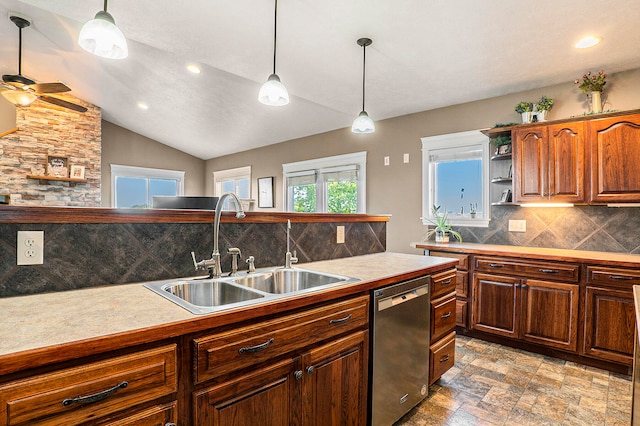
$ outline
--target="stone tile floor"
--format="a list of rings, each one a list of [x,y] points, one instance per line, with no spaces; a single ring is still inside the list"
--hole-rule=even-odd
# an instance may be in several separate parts
[[[462,336],[456,336],[456,365],[431,387],[428,398],[397,422],[394,426],[419,426],[438,425],[459,426],[486,425],[573,425],[596,426],[630,425],[631,407],[631,377],[591,367]]]

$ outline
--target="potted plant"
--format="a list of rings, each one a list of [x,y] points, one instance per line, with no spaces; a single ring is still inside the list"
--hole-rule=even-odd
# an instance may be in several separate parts
[[[591,101],[591,108],[593,113],[598,113],[602,112],[602,100],[601,95],[606,84],[606,79],[607,75],[602,69],[596,74],[589,71],[582,76],[582,80],[578,79],[574,80],[574,84],[578,84],[583,93],[587,94],[587,99]]]
[[[536,116],[537,121],[546,121],[548,111],[551,110],[554,104],[554,100],[543,95],[538,102],[534,104],[534,112]]]
[[[515,106],[515,110],[516,112],[521,114],[522,116],[522,122],[525,123],[530,123],[531,121],[531,113],[533,110],[533,103],[529,102],[522,101]]]
[[[462,242],[462,237],[460,233],[451,229],[451,225],[447,223],[448,216],[446,212],[440,214],[440,206],[433,205],[431,210],[433,218],[423,217],[423,219],[434,225],[434,228],[427,231],[423,237],[423,241],[425,241],[435,234],[435,242],[449,242],[449,235],[453,235],[458,241]]]
[[[503,135],[498,135],[493,141],[496,148],[496,155],[506,154],[511,153],[511,147],[512,141],[511,136]]]

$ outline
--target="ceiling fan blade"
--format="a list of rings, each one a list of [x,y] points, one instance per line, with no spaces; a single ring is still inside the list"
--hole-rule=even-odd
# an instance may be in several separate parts
[[[87,108],[61,99],[49,96],[43,95],[38,95],[39,99],[48,103],[59,106],[79,112],[83,113],[87,111]]]
[[[37,93],[61,93],[71,91],[71,89],[62,82],[54,82],[50,83],[42,83],[30,84],[28,87],[33,90]]]

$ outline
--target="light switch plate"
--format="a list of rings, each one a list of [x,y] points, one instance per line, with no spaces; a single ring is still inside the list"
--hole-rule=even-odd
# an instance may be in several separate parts
[[[509,220],[508,227],[509,231],[514,232],[526,232],[526,220]]]
[[[384,159],[384,166],[389,166],[390,162],[390,158],[389,156],[385,156]]]
[[[409,153],[404,153],[403,158],[403,162],[405,163],[409,163]]]
[[[17,240],[17,265],[36,265],[43,264],[44,231],[18,231]]]

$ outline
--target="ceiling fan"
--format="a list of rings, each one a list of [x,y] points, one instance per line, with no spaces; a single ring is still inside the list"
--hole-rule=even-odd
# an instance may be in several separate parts
[[[31,22],[25,18],[15,15],[10,15],[9,19],[19,28],[19,45],[18,68],[18,74],[14,75],[7,74],[3,75],[0,90],[4,89],[1,94],[8,100],[17,106],[27,106],[36,100],[40,100],[55,105],[79,112],[86,112],[87,108],[77,104],[55,97],[48,95],[51,94],[67,92],[72,90],[62,82],[42,83],[37,83],[33,80],[21,75],[22,44],[22,29],[30,26]]]

